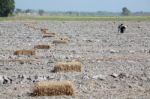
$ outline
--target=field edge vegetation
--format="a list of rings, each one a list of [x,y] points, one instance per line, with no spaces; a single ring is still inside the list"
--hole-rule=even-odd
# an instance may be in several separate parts
[[[0,17],[0,21],[24,21],[29,20],[42,21],[46,20],[47,22],[47,20],[54,21],[150,21],[150,16],[15,16],[11,17]]]

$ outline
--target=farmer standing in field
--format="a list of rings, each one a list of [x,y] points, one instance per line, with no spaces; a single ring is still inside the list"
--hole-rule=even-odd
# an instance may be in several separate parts
[[[124,33],[126,29],[126,26],[124,24],[120,24],[118,27],[118,32],[120,33]]]

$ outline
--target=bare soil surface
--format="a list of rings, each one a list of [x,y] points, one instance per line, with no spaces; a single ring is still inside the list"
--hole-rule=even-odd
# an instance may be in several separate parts
[[[109,21],[105,22],[101,21],[99,22],[89,21],[45,21],[31,22],[25,21],[27,22],[0,22],[0,99],[149,99],[150,97],[150,22],[126,22],[128,21],[120,22],[115,22]],[[75,88],[75,96],[46,96],[34,97],[30,96],[34,82],[43,81],[43,80],[50,81],[56,81],[69,80],[74,84]],[[52,71],[56,63],[66,61],[71,61],[74,60],[81,62],[84,65],[81,72],[54,73]],[[48,50],[38,49],[35,56],[14,55],[14,51],[23,49],[32,50],[36,44],[47,44],[52,47]],[[48,28],[52,32],[56,32],[56,37],[51,37],[43,38],[40,29],[42,28]],[[68,44],[54,44],[51,42],[61,37],[68,37],[70,40]],[[121,22],[128,26],[126,31],[122,34],[118,33],[117,27]]]

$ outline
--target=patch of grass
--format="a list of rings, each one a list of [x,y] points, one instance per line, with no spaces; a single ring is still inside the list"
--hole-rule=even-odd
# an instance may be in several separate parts
[[[150,21],[150,16],[98,16],[100,17],[96,16],[15,16],[13,17],[8,17],[6,18],[0,17],[0,21],[24,21],[31,20],[40,21],[44,20],[59,21]]]

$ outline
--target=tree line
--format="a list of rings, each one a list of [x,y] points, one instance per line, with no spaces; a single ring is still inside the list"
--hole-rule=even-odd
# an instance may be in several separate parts
[[[123,7],[122,10],[122,12],[118,13],[120,12],[108,12],[104,11],[90,12],[79,12],[71,11],[63,12],[57,11],[59,12],[54,12],[50,11],[52,12],[45,11],[41,9],[37,10],[29,9],[25,9],[25,10],[17,8],[15,10],[15,1],[13,0],[0,0],[0,17],[6,17],[14,15],[12,14],[17,15],[38,15],[42,16],[43,15],[65,15],[69,16],[67,15],[72,16],[119,16],[123,15],[121,16],[137,15],[150,15],[150,12],[131,12],[127,7]]]
[[[137,12],[131,12],[127,7],[123,7],[122,10],[122,12],[109,12],[105,11],[89,12],[85,12],[69,11],[64,12],[62,11],[45,11],[41,9],[39,10],[28,9],[22,10],[24,9],[19,9],[17,8],[14,13],[17,15],[32,15],[30,16],[35,15],[39,15],[41,16],[46,15],[61,16],[138,16],[136,15],[140,16],[145,15],[145,16],[150,15],[150,12],[141,12],[143,11]]]

